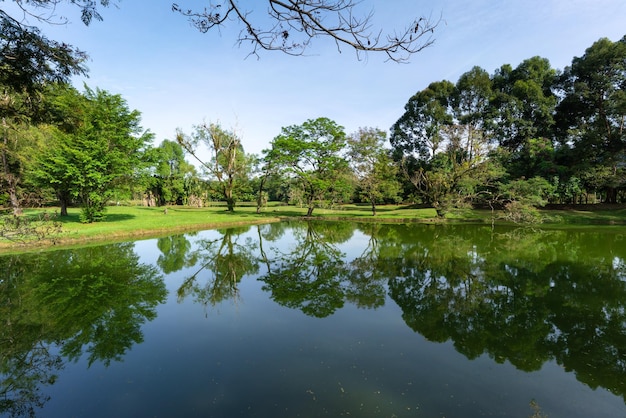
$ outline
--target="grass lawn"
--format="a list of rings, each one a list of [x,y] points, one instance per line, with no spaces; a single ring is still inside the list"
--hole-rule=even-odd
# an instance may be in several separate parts
[[[88,242],[109,242],[141,237],[155,237],[172,233],[258,223],[276,222],[282,219],[301,218],[306,214],[306,208],[273,204],[265,208],[257,215],[255,205],[242,204],[232,213],[227,212],[224,206],[219,205],[203,208],[177,207],[168,207],[166,214],[163,208],[135,206],[112,206],[107,208],[105,221],[88,224],[81,223],[79,219],[80,208],[69,208],[69,217],[57,218],[62,225],[61,232],[51,239],[27,243],[29,247],[49,247],[53,245],[83,245]],[[443,222],[432,208],[418,208],[406,205],[388,205],[377,207],[377,216],[373,217],[370,206],[350,204],[336,209],[326,209],[316,208],[313,214],[315,218],[334,220],[342,220],[386,222]],[[549,218],[548,223],[573,225],[626,224],[626,209],[622,206],[613,209],[603,207],[597,210],[557,210],[541,211]],[[463,210],[449,213],[444,221],[481,222],[491,222],[492,214],[489,210]],[[25,243],[13,242],[0,236],[0,252],[23,251]],[[26,216],[39,214],[45,209],[30,209],[25,211]],[[44,211],[50,214],[58,212],[58,208],[48,208]]]

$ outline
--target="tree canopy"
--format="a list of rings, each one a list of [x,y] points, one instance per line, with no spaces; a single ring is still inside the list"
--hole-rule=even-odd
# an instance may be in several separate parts
[[[279,170],[288,178],[294,181],[298,191],[302,194],[302,200],[308,209],[307,216],[311,216],[316,205],[325,200],[332,199],[334,195],[341,194],[343,189],[347,187],[345,175],[348,167],[346,160],[341,155],[346,143],[344,128],[328,118],[323,117],[315,119],[309,119],[301,125],[294,125],[283,128],[281,134],[274,138],[271,143],[271,149],[264,151],[266,161]]]
[[[37,158],[36,174],[41,183],[48,184],[55,189],[63,210],[70,198],[77,199],[82,205],[84,222],[93,222],[103,217],[105,207],[115,188],[132,180],[135,172],[140,166],[141,154],[153,136],[148,132],[143,132],[140,123],[140,112],[129,109],[124,99],[119,95],[114,95],[99,89],[94,90],[87,88],[82,95],[73,89],[62,86],[51,106],[64,118],[71,112],[77,119],[65,130],[54,126],[50,131],[48,146]]]
[[[251,157],[245,154],[240,138],[236,132],[223,129],[219,124],[213,123],[208,124],[203,123],[194,127],[194,132],[190,135],[185,135],[180,129],[177,133],[177,140],[184,150],[196,159],[201,165],[209,179],[214,181],[220,197],[226,201],[229,211],[233,212],[241,188],[248,179],[252,161]],[[210,156],[208,160],[200,156],[201,149],[208,150]]]

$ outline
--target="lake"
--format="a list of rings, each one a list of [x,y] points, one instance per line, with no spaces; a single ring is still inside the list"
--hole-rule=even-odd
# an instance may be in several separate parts
[[[66,417],[282,417],[343,416],[374,417],[626,417],[626,227],[605,226],[547,229],[481,225],[359,224],[343,222],[284,222],[272,224],[210,231],[77,249],[0,256],[0,385],[0,415],[5,416]]]

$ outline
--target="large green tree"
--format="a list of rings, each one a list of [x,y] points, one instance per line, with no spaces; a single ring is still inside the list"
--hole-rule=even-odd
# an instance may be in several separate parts
[[[115,190],[131,181],[141,165],[141,155],[152,138],[152,134],[143,131],[140,125],[140,113],[136,110],[130,110],[122,97],[99,89],[94,90],[86,88],[85,93],[79,96],[73,88],[65,88],[59,92],[53,105],[62,115],[68,109],[73,109],[77,117],[64,129],[57,127],[51,130],[50,144],[46,151],[38,155],[38,167],[37,174],[41,182],[46,182],[56,190],[62,205],[62,213],[66,213],[67,196],[77,200],[82,204],[82,221],[93,222],[103,218],[106,205]]]
[[[433,206],[442,217],[449,208],[466,204],[471,201],[501,173],[488,157],[491,144],[491,137],[485,123],[491,91],[488,75],[481,69],[476,67],[462,76],[456,85],[448,81],[435,82],[409,99],[404,113],[392,127],[390,141],[394,151],[394,158],[399,161],[406,176],[413,185],[422,201]]]
[[[560,139],[564,145],[570,147],[572,151],[569,163],[576,166],[575,173],[580,176],[585,173],[594,172],[592,179],[602,178],[601,184],[588,184],[592,187],[598,187],[605,195],[606,202],[617,202],[617,191],[626,187],[626,175],[623,168],[623,163],[626,156],[626,132],[625,128],[626,112],[626,36],[617,42],[613,42],[606,38],[600,39],[587,49],[582,57],[573,58],[572,65],[565,69],[560,83],[561,93],[565,96],[558,107],[557,118],[559,126]]]
[[[266,161],[270,162],[271,166],[283,173],[286,177],[292,179],[302,193],[302,197],[308,209],[307,216],[311,216],[316,205],[324,201],[331,199],[350,187],[347,175],[348,163],[342,155],[346,144],[346,137],[343,127],[328,118],[321,117],[316,119],[309,119],[301,125],[294,125],[282,128],[282,133],[272,140],[270,149],[264,151]]]
[[[513,152],[521,152],[527,141],[534,138],[553,138],[554,113],[557,102],[557,97],[553,91],[557,75],[556,70],[552,68],[548,60],[538,56],[524,60],[514,69],[508,64],[501,66],[493,75],[492,119],[494,135],[500,145]]]
[[[18,151],[23,145],[18,143],[21,131],[28,128],[28,124],[40,121],[45,112],[41,112],[40,105],[41,94],[47,84],[54,82],[68,82],[71,76],[86,73],[87,69],[83,64],[87,57],[85,53],[67,44],[48,39],[38,28],[27,23],[29,17],[38,22],[63,23],[65,20],[56,20],[53,13],[42,13],[42,9],[53,9],[62,0],[30,0],[28,1],[15,1],[14,6],[21,10],[21,18],[12,17],[5,9],[0,9],[0,183],[6,192],[14,214],[21,213],[20,200],[18,195],[22,168]],[[90,0],[71,0],[67,2],[79,7],[81,11],[81,18],[85,24],[89,24],[93,18],[102,19],[97,11],[98,2]],[[100,5],[108,6],[109,0],[101,0]]]

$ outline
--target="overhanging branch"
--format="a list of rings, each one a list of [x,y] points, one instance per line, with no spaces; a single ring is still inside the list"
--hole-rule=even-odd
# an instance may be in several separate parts
[[[283,52],[292,55],[304,55],[310,46],[312,39],[326,37],[332,39],[340,52],[344,46],[355,50],[360,60],[362,53],[374,52],[386,55],[388,60],[399,62],[407,62],[411,55],[418,52],[434,43],[434,31],[441,21],[423,17],[416,18],[401,31],[384,29],[374,30],[372,22],[375,13],[371,12],[359,18],[354,9],[362,2],[358,0],[267,0],[267,15],[264,19],[254,15],[253,10],[244,10],[238,0],[223,0],[216,3],[211,3],[201,11],[186,9],[176,4],[172,4],[172,10],[186,16],[195,27],[202,32],[207,32],[216,27],[222,27],[232,22],[243,26],[238,39],[238,44],[249,43],[253,46],[251,54],[258,55],[258,49]]]

